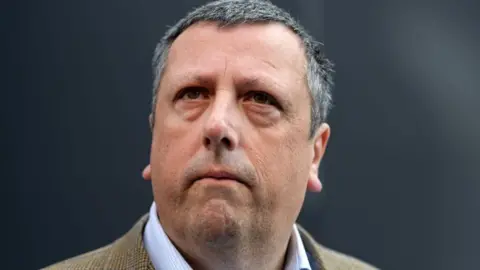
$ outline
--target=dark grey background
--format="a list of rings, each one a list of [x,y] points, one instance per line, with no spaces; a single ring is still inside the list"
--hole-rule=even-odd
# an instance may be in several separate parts
[[[478,1],[458,1],[430,3],[374,0],[362,1],[273,1],[290,11],[318,38],[324,41],[328,55],[336,64],[335,106],[329,121],[334,131],[322,166],[325,191],[320,195],[309,194],[299,221],[323,244],[358,257],[384,269],[479,269],[477,261],[480,223],[479,212],[480,111],[479,52],[479,17],[480,5]],[[141,180],[140,172],[148,161],[150,138],[147,118],[149,113],[151,76],[150,61],[155,44],[166,29],[193,7],[206,1],[112,1],[31,1],[4,2],[0,19],[2,38],[1,139],[3,193],[3,252],[2,269],[36,269],[59,260],[99,247],[121,236],[149,208],[152,198],[149,183]]]

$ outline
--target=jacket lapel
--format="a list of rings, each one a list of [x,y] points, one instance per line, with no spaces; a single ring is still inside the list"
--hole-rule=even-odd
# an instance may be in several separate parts
[[[152,270],[155,270],[146,250],[144,247],[143,236],[143,231],[145,226],[148,219],[148,214],[142,217],[123,237],[119,239],[115,245],[114,249],[113,254],[118,254],[117,260],[124,260],[125,269]]]

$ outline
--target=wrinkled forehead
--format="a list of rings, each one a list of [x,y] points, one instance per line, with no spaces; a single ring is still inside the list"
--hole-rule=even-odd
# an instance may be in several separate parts
[[[298,77],[305,78],[306,70],[306,61],[303,44],[300,38],[292,31],[287,27],[279,23],[259,23],[241,24],[226,26],[220,26],[214,22],[199,22],[189,27],[172,43],[167,60],[167,68],[174,66],[176,70],[190,67],[195,65],[200,66],[210,65],[217,61],[227,61],[239,64],[242,68],[246,68],[250,65],[250,69],[260,68],[265,63],[274,69],[286,71]]]

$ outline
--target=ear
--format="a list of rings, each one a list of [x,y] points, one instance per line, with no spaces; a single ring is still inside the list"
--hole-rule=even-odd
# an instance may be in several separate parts
[[[313,157],[311,167],[310,174],[307,185],[307,190],[314,192],[320,192],[322,189],[322,184],[318,176],[320,163],[325,151],[330,135],[330,128],[327,123],[323,123],[317,130],[313,139]]]
[[[144,179],[148,181],[151,180],[151,167],[149,163],[144,169],[142,172],[142,176]],[[153,114],[150,114],[149,117],[149,125],[152,132],[153,130]]]
[[[151,166],[149,163],[144,169],[142,173],[142,177],[146,180],[148,181],[151,180]]]

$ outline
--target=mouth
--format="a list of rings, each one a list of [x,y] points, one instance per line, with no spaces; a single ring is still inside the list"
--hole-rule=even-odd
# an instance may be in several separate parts
[[[201,175],[196,178],[195,178],[193,182],[204,181],[206,180],[211,181],[232,181],[240,183],[246,185],[247,183],[240,177],[232,173],[225,171],[210,171],[206,173]]]

